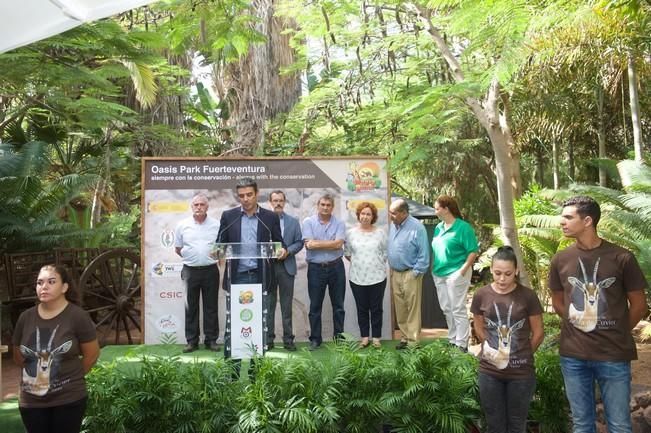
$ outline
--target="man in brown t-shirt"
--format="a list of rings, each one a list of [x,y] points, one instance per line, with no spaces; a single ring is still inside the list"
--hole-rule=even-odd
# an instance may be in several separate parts
[[[567,396],[571,407],[574,433],[596,433],[594,381],[599,384],[609,431],[611,433],[630,433],[632,429],[629,406],[631,373],[629,361],[637,359],[636,348],[630,331],[647,312],[645,293],[647,282],[633,254],[599,237],[596,229],[601,214],[599,205],[593,198],[578,195],[564,202],[561,218],[561,227],[565,236],[575,239],[575,244],[556,254],[552,260],[549,278],[553,307],[562,319],[560,346],[561,364]]]

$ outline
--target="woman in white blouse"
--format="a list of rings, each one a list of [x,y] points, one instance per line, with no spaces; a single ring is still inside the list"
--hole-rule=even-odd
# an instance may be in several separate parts
[[[356,207],[356,213],[359,225],[348,231],[346,240],[345,253],[346,258],[351,262],[349,274],[350,285],[356,302],[358,321],[362,338],[360,344],[363,348],[369,346],[369,323],[371,332],[373,346],[379,349],[382,328],[383,300],[386,282],[387,239],[385,232],[374,225],[378,216],[377,209],[373,203],[363,202]]]

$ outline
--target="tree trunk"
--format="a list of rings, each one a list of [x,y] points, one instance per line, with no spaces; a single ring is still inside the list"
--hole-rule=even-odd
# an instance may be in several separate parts
[[[93,193],[93,198],[91,207],[90,224],[91,229],[97,226],[101,222],[102,208],[102,199],[106,193],[111,180],[111,153],[112,131],[109,127],[106,133],[104,152],[104,167],[100,169],[100,173],[101,177],[96,186]]]
[[[490,139],[495,159],[500,219],[500,226],[505,242],[513,248],[520,263],[520,275],[522,283],[529,286],[530,282],[525,268],[522,253],[517,234],[517,226],[515,221],[514,200],[514,161],[513,156],[517,155],[512,134],[510,129],[508,115],[508,103],[505,104],[497,78],[493,78],[483,103],[473,97],[465,97],[465,102],[487,133]],[[413,6],[418,12],[428,32],[433,39],[447,65],[453,80],[460,83],[466,80],[464,74],[458,61],[438,28],[434,26],[431,20],[431,10],[419,5],[415,4]],[[499,107],[500,102],[507,111],[501,114]]]
[[[511,162],[511,169],[512,175],[510,180],[513,190],[514,198],[520,198],[522,195],[522,183],[520,167],[520,155],[514,140],[510,127],[511,121],[510,98],[505,94],[500,91],[498,96],[502,104],[502,113],[497,113],[500,129],[502,130],[507,141],[507,146],[509,150],[509,159]]]
[[[553,138],[552,143],[552,160],[553,182],[553,189],[557,191],[560,187],[559,163],[559,157],[558,140],[555,138]]]
[[[575,157],[573,140],[569,139],[567,143],[568,161],[568,176],[571,181],[574,182],[576,181],[576,170]]]
[[[220,99],[228,101],[230,116],[226,125],[234,132],[232,137],[233,147],[228,153],[250,155],[257,153],[263,147],[265,122],[279,113],[289,111],[300,97],[301,91],[300,73],[282,74],[282,69],[295,63],[296,54],[289,44],[290,36],[283,33],[288,27],[295,27],[294,23],[283,18],[274,17],[275,0],[255,0],[251,3],[252,13],[257,19],[253,26],[255,30],[266,36],[266,43],[254,43],[249,47],[249,51],[239,62],[227,65],[222,69],[216,64],[214,71],[216,89]]]
[[[596,91],[597,93],[597,110],[598,114],[597,119],[597,126],[598,150],[600,162],[599,163],[599,185],[603,187],[607,187],[607,173],[605,168],[603,165],[603,160],[607,158],[606,151],[606,137],[604,117],[604,88],[599,84]]]
[[[639,100],[637,85],[637,76],[635,62],[632,53],[629,52],[628,57],[628,72],[629,92],[632,126],[633,130],[634,146],[635,160],[640,162],[643,160],[642,153],[642,135]]]
[[[536,160],[535,168],[536,166],[535,173],[535,180],[541,187],[544,186],[544,158],[542,150],[538,145],[535,152],[535,162]]]
[[[498,102],[500,87],[497,79],[493,79],[484,103],[484,109],[480,112],[475,112],[476,117],[488,132],[495,158],[500,220],[501,231],[506,241],[514,250],[520,264],[520,277],[523,285],[530,286],[530,282],[525,267],[517,232],[514,207],[514,189],[512,184],[513,176],[513,161],[510,154],[513,142],[510,130],[500,127]]]

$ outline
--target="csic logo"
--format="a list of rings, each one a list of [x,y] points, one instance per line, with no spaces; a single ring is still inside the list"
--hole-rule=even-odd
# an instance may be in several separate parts
[[[248,322],[252,320],[253,316],[253,311],[249,309],[245,308],[246,309],[242,309],[240,313],[240,319],[245,322]]]
[[[178,318],[172,314],[168,314],[158,318],[156,321],[156,325],[160,332],[165,333],[172,333],[176,332],[179,328],[179,323],[180,323]]]
[[[159,293],[159,298],[164,299],[182,299],[183,297],[183,291],[163,291]]]
[[[159,262],[152,266],[152,276],[165,278],[168,277],[180,278],[180,274],[183,267],[183,263],[169,263]]]
[[[252,327],[248,326],[250,327],[242,327],[241,330],[241,337],[244,338],[248,339],[249,338],[252,336]]]
[[[171,229],[165,229],[161,232],[160,241],[162,246],[166,248],[170,248],[174,245],[175,235],[173,230]]]

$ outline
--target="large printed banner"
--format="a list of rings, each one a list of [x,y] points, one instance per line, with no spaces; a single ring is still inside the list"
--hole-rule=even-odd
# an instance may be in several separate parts
[[[335,197],[334,215],[346,222],[348,229],[358,224],[354,208],[361,201],[371,201],[379,208],[377,226],[388,231],[388,179],[386,159],[373,157],[297,159],[215,159],[147,158],[143,160],[142,201],[144,316],[144,344],[185,343],[184,324],[185,291],[181,276],[181,258],[174,253],[174,229],[180,220],[191,217],[190,202],[195,193],[204,192],[209,198],[208,216],[219,220],[223,211],[239,205],[235,191],[237,180],[248,176],[256,180],[260,189],[258,200],[260,206],[271,209],[267,197],[272,190],[284,190],[287,200],[285,212],[301,221],[316,213],[316,204],[321,195],[328,192]],[[296,256],[298,271],[296,276],[293,307],[293,326],[297,341],[307,341],[310,332],[308,317],[307,268],[304,249]],[[345,299],[345,332],[359,336],[355,302],[348,286]],[[327,295],[323,307],[323,339],[331,338],[333,333],[331,304]],[[391,338],[390,291],[387,286],[384,302],[383,338]],[[220,340],[224,337],[225,297],[219,281],[214,289],[219,291]],[[276,341],[282,341],[282,316],[277,305],[275,326]]]

